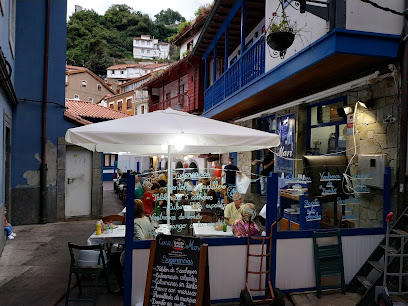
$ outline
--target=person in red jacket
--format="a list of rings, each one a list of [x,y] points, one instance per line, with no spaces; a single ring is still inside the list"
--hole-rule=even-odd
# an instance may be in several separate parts
[[[155,200],[156,200],[154,195],[159,193],[159,191],[160,185],[157,183],[153,183],[150,191],[147,191],[143,194],[142,199],[144,207],[145,213],[145,215],[149,216],[153,213],[154,209],[154,204]]]

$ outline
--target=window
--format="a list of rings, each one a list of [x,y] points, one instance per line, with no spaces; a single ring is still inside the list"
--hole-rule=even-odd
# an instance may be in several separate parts
[[[97,90],[100,91],[102,90],[102,85],[98,84],[97,85]]]
[[[123,101],[121,100],[119,101],[118,102],[118,110],[122,111],[122,105]]]
[[[137,109],[137,107],[135,107],[134,115],[137,115],[138,114]]]
[[[109,103],[109,107],[110,109],[114,109],[114,103]]]
[[[309,106],[308,111],[308,128],[307,149],[309,153],[317,155],[322,154],[327,154],[344,151],[346,148],[346,136],[347,126],[345,118],[339,117],[337,109],[346,105],[346,97],[342,97],[332,100],[326,101]]]
[[[192,51],[193,49],[193,40],[191,41],[187,44],[187,50]],[[162,48],[163,49],[165,49],[163,45]]]
[[[141,41],[141,45],[145,45],[145,41]]]
[[[91,97],[89,97],[88,101],[91,102],[93,102],[93,98]]]
[[[104,167],[113,167],[114,165],[115,160],[116,162],[116,155],[114,154],[104,154]]]
[[[146,50],[146,53],[149,54],[150,52],[150,50]]]
[[[9,41],[11,52],[14,59],[15,43],[15,30],[16,10],[16,1],[14,0],[10,0],[9,5],[10,5],[9,22]]]
[[[135,43],[138,44],[139,44],[139,40],[135,40]]]
[[[74,95],[74,100],[79,100],[79,95],[75,94]]]
[[[141,114],[144,114],[145,112],[145,106],[143,105],[141,105]]]
[[[170,97],[171,93],[166,93],[166,100],[170,99]]]
[[[148,45],[149,47],[150,43],[149,40],[148,42],[147,40],[146,45]]]
[[[131,110],[132,108],[132,102],[131,104],[132,98],[127,98],[126,100],[127,106],[127,110]]]
[[[143,49],[141,49],[141,53],[144,53],[145,50]]]
[[[87,86],[87,82],[83,80],[81,83],[81,87],[84,88],[88,87]]]
[[[124,71],[120,71],[120,74],[124,74]]]

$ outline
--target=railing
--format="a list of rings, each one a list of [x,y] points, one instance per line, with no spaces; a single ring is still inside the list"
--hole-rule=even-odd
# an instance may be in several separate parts
[[[172,97],[163,101],[157,102],[155,102],[149,101],[149,110],[150,112],[158,110],[164,110],[170,107],[177,110],[180,104],[181,106],[183,111],[188,112],[190,111],[190,99],[187,93],[183,93],[174,97]]]
[[[265,73],[265,36],[261,36],[254,44],[243,53],[244,54],[226,70],[223,75],[218,78],[205,92],[205,111],[216,105],[223,100],[228,97],[253,80]]]

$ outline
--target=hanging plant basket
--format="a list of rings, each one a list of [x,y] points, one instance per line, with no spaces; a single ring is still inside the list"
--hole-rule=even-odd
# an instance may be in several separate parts
[[[291,32],[276,32],[269,34],[267,37],[267,43],[271,49],[278,51],[283,51],[289,48],[293,43],[295,38],[295,34]]]

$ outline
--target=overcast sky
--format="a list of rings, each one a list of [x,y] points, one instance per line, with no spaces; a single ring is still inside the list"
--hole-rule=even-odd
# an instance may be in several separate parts
[[[114,4],[126,4],[135,10],[147,14],[154,20],[154,16],[162,10],[169,8],[180,13],[184,17],[189,20],[194,18],[194,12],[203,4],[210,3],[212,0],[67,0],[67,17],[71,16],[74,12],[75,5],[79,5],[86,9],[93,9],[102,16],[110,6]]]

